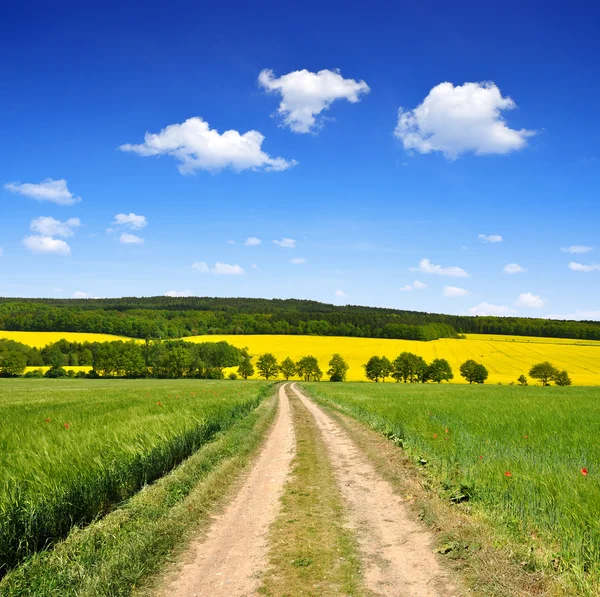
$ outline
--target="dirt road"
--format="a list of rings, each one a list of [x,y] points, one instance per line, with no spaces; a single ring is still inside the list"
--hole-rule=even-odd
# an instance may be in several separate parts
[[[222,515],[216,518],[206,537],[191,545],[184,564],[175,576],[168,580],[165,588],[159,594],[165,597],[241,597],[255,594],[260,582],[260,572],[266,568],[267,536],[269,526],[276,518],[281,497],[295,449],[295,440],[288,399],[282,385],[279,390],[279,410],[276,421],[259,456],[241,489]]]
[[[411,516],[407,507],[338,423],[297,388],[296,384],[283,384],[279,391],[279,414],[262,451],[252,468],[242,488],[222,515],[215,520],[207,535],[192,545],[183,565],[159,594],[165,597],[238,597],[258,594],[261,573],[267,569],[268,528],[277,518],[281,498],[295,450],[294,428],[285,388],[291,389],[310,413],[325,445],[347,513],[348,525],[355,535],[359,546],[365,594],[395,597],[451,597],[460,593],[433,553],[431,533]],[[289,595],[294,595],[294,588],[290,587]]]

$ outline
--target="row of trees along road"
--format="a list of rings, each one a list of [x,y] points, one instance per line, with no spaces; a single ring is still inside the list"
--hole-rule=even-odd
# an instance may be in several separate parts
[[[372,356],[364,366],[367,379],[377,382],[384,382],[387,377],[392,377],[396,382],[413,383],[419,382],[424,383],[431,381],[438,383],[451,380],[454,376],[449,362],[445,359],[434,359],[429,365],[421,356],[408,352],[404,352],[391,361],[386,357]]]
[[[275,379],[281,374],[287,382],[291,377],[297,376],[306,381],[319,381],[323,377],[323,373],[319,366],[318,360],[315,356],[309,355],[304,356],[295,362],[288,356],[280,363],[272,353],[266,353],[257,358],[256,365],[260,376],[266,379]],[[346,380],[347,373],[349,366],[340,354],[335,353],[331,358],[327,374],[331,382],[341,382]],[[250,357],[246,356],[238,368],[238,374],[245,379],[254,374],[254,369]]]

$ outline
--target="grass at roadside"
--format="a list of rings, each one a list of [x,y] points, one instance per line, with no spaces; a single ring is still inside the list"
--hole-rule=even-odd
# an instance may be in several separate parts
[[[303,383],[303,390],[314,398],[347,432],[394,488],[395,492],[409,504],[415,515],[436,532],[437,549],[460,573],[470,587],[474,596],[487,597],[529,596],[566,597],[599,595],[594,577],[581,577],[562,566],[554,544],[545,541],[536,533],[522,533],[504,526],[502,519],[469,501],[456,501],[444,487],[418,460],[410,450],[399,449],[397,436],[389,438],[381,433],[382,429],[367,417],[361,417],[359,411],[346,408],[345,403],[325,399],[320,387]]]
[[[73,530],[67,538],[51,550],[37,553],[8,574],[0,583],[0,597],[123,597],[135,594],[144,594],[152,582],[153,575],[185,547],[186,540],[208,525],[211,513],[226,500],[228,492],[237,481],[241,472],[256,452],[276,414],[276,401],[271,397],[224,432],[219,433],[213,441],[202,447],[172,472],[138,493],[109,515],[85,528]]]
[[[366,594],[362,587],[357,544],[352,534],[344,525],[344,507],[324,444],[312,416],[295,396],[289,393],[297,445],[291,476],[285,488],[280,515],[270,530],[270,567],[264,575],[260,594],[272,596],[303,596],[336,597],[340,595],[355,596]]]

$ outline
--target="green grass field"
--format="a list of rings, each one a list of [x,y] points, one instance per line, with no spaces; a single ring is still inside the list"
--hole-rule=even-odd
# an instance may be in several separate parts
[[[146,484],[160,478],[220,431],[227,428],[256,407],[271,385],[264,382],[221,382],[177,380],[170,381],[0,380],[0,559],[0,574],[54,540],[65,536],[73,525],[84,524],[105,513]]]
[[[463,504],[471,510],[486,514],[493,526],[524,541],[543,546],[542,565],[565,571],[575,582],[581,594],[599,594],[600,588],[600,418],[600,388],[483,387],[399,385],[395,384],[301,384],[320,402],[338,407],[402,443],[443,497]]]

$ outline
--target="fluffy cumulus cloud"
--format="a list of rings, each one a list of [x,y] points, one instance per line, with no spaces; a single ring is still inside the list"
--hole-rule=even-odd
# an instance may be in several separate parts
[[[504,273],[509,274],[525,273],[527,270],[518,264],[516,263],[508,263],[503,269]]]
[[[45,254],[68,255],[71,253],[69,245],[65,241],[48,236],[40,235],[32,235],[24,238],[22,242],[25,247],[33,253],[38,254]]]
[[[339,298],[347,298],[347,293],[340,289],[337,289],[335,292],[335,296]]]
[[[418,267],[410,268],[411,271],[418,271],[427,274],[434,274],[442,276],[459,277],[469,277],[469,274],[462,268],[455,266],[443,267],[439,265],[432,264],[429,259],[424,258],[420,260]]]
[[[176,298],[177,297],[188,297],[193,296],[193,295],[192,291],[188,290],[178,291],[174,290],[170,290],[165,293],[165,296],[170,297]]]
[[[212,273],[218,275],[240,275],[245,273],[243,268],[236,264],[232,265],[220,262],[217,262],[214,267],[210,268],[205,262],[196,262],[192,264],[191,269],[198,273]]]
[[[57,236],[65,238],[74,235],[74,229],[82,225],[78,218],[71,218],[63,222],[50,217],[39,217],[34,219],[33,219],[30,225],[30,229],[42,236]]]
[[[90,294],[80,290],[74,291],[73,298],[80,299],[84,299],[91,298],[91,296]]]
[[[125,213],[115,214],[115,219],[113,223],[116,225],[120,225],[125,226],[129,228],[138,230],[145,227],[148,223],[146,217],[142,215],[136,215],[135,213],[123,214]]]
[[[461,297],[469,295],[469,291],[459,287],[453,286],[445,286],[442,293],[446,297]]]
[[[541,308],[546,304],[546,299],[543,299],[540,295],[535,295],[530,292],[520,294],[518,298],[515,303],[516,306],[519,306],[531,308]]]
[[[479,240],[480,240],[487,243],[498,243],[503,241],[503,237],[501,235],[497,235],[495,234],[491,235],[479,234],[478,236]]]
[[[481,303],[468,309],[469,314],[477,316],[504,316],[513,314],[517,311],[507,306],[503,306],[491,304],[486,302]]]
[[[287,238],[285,237],[280,240],[273,240],[273,243],[281,247],[286,248],[295,248],[296,246],[296,241],[293,239]]]
[[[571,262],[567,265],[571,270],[581,272],[585,272],[600,271],[600,264],[584,264],[576,262]]]
[[[248,246],[257,246],[261,244],[261,240],[255,237],[248,237],[243,245]]]
[[[218,171],[229,167],[236,171],[249,170],[258,170],[279,171],[284,170],[296,164],[294,160],[289,161],[280,157],[272,158],[260,149],[265,138],[260,132],[252,130],[242,134],[235,130],[228,130],[221,134],[216,130],[210,128],[209,124],[199,117],[192,117],[181,123],[169,125],[156,134],[147,132],[142,144],[124,144],[118,148],[123,151],[135,153],[142,156],[170,155],[179,161],[178,169],[183,174],[190,174],[198,170]]]
[[[589,252],[593,251],[593,247],[584,245],[572,245],[568,247],[562,247],[561,250],[562,252],[574,254],[580,254]]]
[[[293,258],[289,261],[293,264],[302,264],[306,263],[306,259],[304,258]]]
[[[572,313],[561,315],[550,315],[546,317],[552,319],[573,320],[596,321],[600,321],[600,310],[584,310],[578,309]]]
[[[41,201],[49,201],[59,205],[71,205],[81,201],[81,197],[74,196],[69,190],[67,185],[67,181],[63,179],[56,180],[48,178],[39,183],[22,183],[14,182],[5,184],[4,188],[11,192],[16,193]]]
[[[142,244],[144,243],[144,239],[134,234],[128,233],[122,233],[120,237],[120,243],[125,244]]]
[[[400,290],[404,292],[409,291],[418,290],[422,289],[427,288],[427,284],[424,283],[418,280],[415,280],[412,284],[408,284],[400,288]]]
[[[328,109],[335,100],[346,100],[352,103],[360,102],[361,96],[370,91],[369,86],[363,81],[343,78],[338,70],[323,70],[315,73],[305,70],[294,71],[277,78],[272,70],[264,69],[258,76],[259,85],[269,92],[281,94],[281,100],[278,110],[284,124],[296,133],[309,133],[315,131],[322,123],[322,119],[318,119],[319,115]]]
[[[449,159],[456,159],[462,154],[473,151],[476,155],[495,154],[504,154],[521,149],[527,145],[527,139],[536,133],[525,129],[516,130],[508,127],[501,112],[516,108],[515,102],[509,97],[503,97],[498,87],[492,82],[477,83],[473,82],[455,86],[448,81],[433,87],[421,104],[411,111],[400,108],[395,134],[402,142],[405,149],[416,151],[420,153],[441,152]]]

